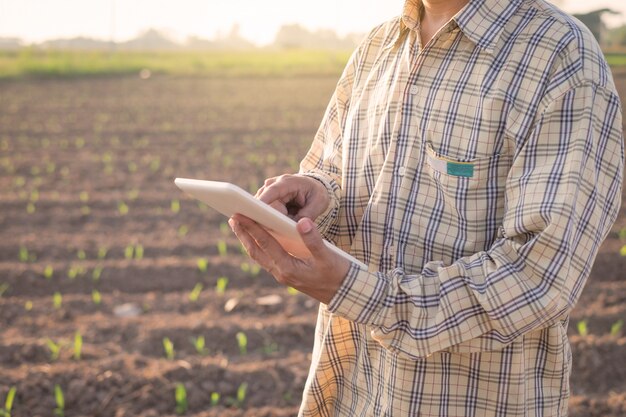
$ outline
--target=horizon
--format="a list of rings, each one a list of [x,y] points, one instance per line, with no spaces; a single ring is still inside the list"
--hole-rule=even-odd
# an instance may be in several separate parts
[[[274,41],[277,32],[283,25],[296,24],[310,31],[331,30],[342,38],[350,34],[364,34],[377,24],[398,15],[401,11],[404,0],[381,1],[369,0],[344,0],[340,2],[328,0],[299,4],[282,0],[268,0],[262,4],[251,0],[235,0],[217,5],[199,0],[161,0],[158,7],[147,0],[136,0],[123,3],[118,0],[96,0],[88,2],[77,0],[59,0],[53,3],[42,3],[35,0],[0,0],[0,38],[17,38],[26,44],[42,43],[48,40],[69,39],[81,37],[108,42],[122,43],[136,38],[152,28],[177,43],[183,43],[191,36],[213,41],[229,33],[233,27],[238,26],[240,36],[259,47],[266,46]],[[564,0],[553,3],[570,14],[590,12],[605,7],[621,12],[616,16],[608,16],[605,20],[611,28],[626,22],[626,2],[615,0],[580,2]]]

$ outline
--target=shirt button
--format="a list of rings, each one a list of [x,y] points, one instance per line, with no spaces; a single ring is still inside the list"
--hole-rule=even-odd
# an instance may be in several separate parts
[[[404,176],[406,172],[406,170],[404,166],[403,166],[398,169],[398,175],[400,176]]]
[[[418,93],[419,89],[416,85],[412,85],[409,90],[410,94],[412,95],[416,95]]]

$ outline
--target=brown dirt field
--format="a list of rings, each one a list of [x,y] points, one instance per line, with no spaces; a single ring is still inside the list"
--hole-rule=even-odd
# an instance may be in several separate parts
[[[51,416],[55,407],[54,384],[63,388],[66,416],[175,416],[175,384],[184,383],[191,416],[295,416],[310,361],[317,304],[303,295],[290,293],[264,272],[254,272],[230,231],[221,230],[226,218],[182,195],[173,184],[173,177],[224,179],[255,191],[264,178],[293,171],[309,145],[337,79],[333,78],[252,78],[224,79],[156,77],[146,80],[132,77],[0,82],[0,408],[11,385],[18,389],[12,416]],[[585,291],[570,320],[573,360],[571,416],[625,416],[626,410],[626,331],[609,334],[612,325],[626,318],[626,258],[618,253],[626,241],[626,207],[602,248]],[[176,352],[173,361],[164,356],[163,338],[170,338]],[[81,360],[73,358],[75,332],[83,336]],[[136,316],[120,317],[116,312],[123,304],[135,308]],[[279,295],[276,305],[259,305],[259,296]],[[247,352],[242,354],[236,338],[241,331],[247,336]],[[204,285],[197,301],[190,301],[189,294],[197,283]],[[219,277],[229,278],[223,295],[215,290]],[[191,339],[204,336],[204,352],[197,352]],[[589,336],[578,335],[577,322],[588,322]],[[52,360],[49,341],[60,346],[59,359]],[[626,73],[617,79],[622,96],[626,96]],[[208,266],[204,273],[197,267],[198,258],[206,258]],[[55,291],[63,296],[58,309],[52,302]],[[144,249],[141,257],[127,252],[139,245]],[[242,384],[247,384],[245,399],[236,397]],[[94,289],[102,296],[99,305],[92,300]],[[217,250],[220,241],[226,245],[226,256]],[[47,265],[53,272],[46,278]]]

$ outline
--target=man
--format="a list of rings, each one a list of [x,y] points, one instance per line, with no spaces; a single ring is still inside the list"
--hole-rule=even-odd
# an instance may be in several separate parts
[[[313,257],[299,260],[286,253],[271,236],[251,220],[236,214],[229,223],[251,256],[281,281],[321,301],[313,357],[299,415],[306,416],[567,416],[571,355],[566,333],[568,315],[581,293],[599,247],[619,213],[624,156],[620,105],[607,64],[587,28],[542,0],[481,0],[459,1],[407,0],[401,17],[376,27],[350,58],[299,174],[268,179],[257,197],[298,220],[298,228]],[[322,245],[322,235],[370,266],[367,270],[340,258]]]

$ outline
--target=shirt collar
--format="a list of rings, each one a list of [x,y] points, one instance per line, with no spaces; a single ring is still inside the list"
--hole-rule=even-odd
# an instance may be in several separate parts
[[[468,4],[452,18],[464,34],[468,38],[479,47],[492,54],[506,22],[519,8],[523,0],[470,0]],[[400,32],[407,30],[419,30],[420,21],[423,10],[422,0],[406,0],[404,6],[400,21]]]

